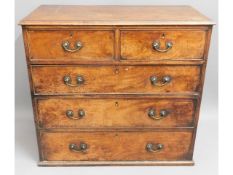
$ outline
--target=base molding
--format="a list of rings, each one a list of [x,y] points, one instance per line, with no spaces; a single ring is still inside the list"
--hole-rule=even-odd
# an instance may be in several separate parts
[[[38,166],[193,166],[195,161],[189,160],[185,161],[40,161],[38,162]]]

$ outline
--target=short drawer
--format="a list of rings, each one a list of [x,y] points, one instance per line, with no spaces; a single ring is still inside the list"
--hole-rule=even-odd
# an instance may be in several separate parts
[[[193,135],[191,131],[157,132],[153,131],[149,132],[142,131],[140,132],[78,132],[62,133],[42,132],[40,135],[40,142],[43,158],[43,160],[53,161],[65,160],[69,161],[80,160],[187,160],[191,159],[189,153],[191,144],[192,136]]]
[[[57,31],[51,30],[47,31],[35,30],[27,31],[29,58],[32,61],[36,60],[45,61],[75,61],[113,61],[114,53],[114,31],[107,30],[103,31],[81,30],[73,30],[75,31],[69,30],[65,31],[61,30]]]
[[[37,121],[40,127],[48,129],[59,128],[130,128],[171,127],[193,127],[194,115],[196,101],[193,99],[136,99],[127,98],[123,99],[114,99],[84,98],[40,98],[36,100],[38,114]]]
[[[164,60],[176,60],[199,59],[203,59],[204,50],[206,37],[206,31],[190,30],[173,30],[175,31],[170,30],[166,31],[161,30],[157,31],[121,31],[121,60],[143,61]]]
[[[35,94],[49,95],[58,94],[93,93],[158,93],[181,92],[192,92],[196,91],[200,82],[200,66],[32,66],[31,69],[33,86]]]

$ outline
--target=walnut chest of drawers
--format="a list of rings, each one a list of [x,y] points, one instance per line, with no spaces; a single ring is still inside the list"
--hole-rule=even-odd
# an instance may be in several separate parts
[[[41,6],[20,22],[22,26],[34,113],[35,123],[37,133],[40,159],[39,165],[49,166],[80,165],[193,165],[193,153],[206,66],[211,34],[213,23],[207,18],[189,6]]]

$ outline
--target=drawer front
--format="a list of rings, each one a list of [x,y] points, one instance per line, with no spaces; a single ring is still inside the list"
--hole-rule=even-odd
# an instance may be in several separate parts
[[[193,121],[195,106],[195,102],[191,99],[117,99],[83,99],[71,98],[67,99],[52,98],[48,99],[37,99],[38,122],[40,127],[47,128],[103,128],[142,127],[186,127],[193,126]]]
[[[155,132],[150,132],[82,132],[74,133],[76,132],[68,133],[41,133],[41,147],[42,151],[43,159],[52,161],[53,160],[187,160],[189,157],[189,151],[191,143],[192,137],[192,132],[188,131],[178,132]]]
[[[176,60],[197,59],[202,59],[203,57],[205,44],[206,32],[204,31],[184,31],[186,30],[180,31],[159,31],[121,31],[121,60],[133,60],[142,61],[149,60],[147,61],[160,60]]]
[[[200,68],[199,66],[120,66],[116,67],[112,66],[32,66],[31,68],[34,91],[37,94],[63,94],[86,93],[156,93],[179,92],[191,92],[196,91],[199,84]]]
[[[29,53],[29,57],[31,61],[36,60],[47,61],[45,60],[56,61],[60,60],[67,61],[73,61],[71,60],[80,61],[113,61],[114,53],[114,31],[90,31],[92,30],[82,31],[83,30],[75,31],[44,31],[37,30],[33,31],[28,31],[27,35],[29,46],[28,44]]]

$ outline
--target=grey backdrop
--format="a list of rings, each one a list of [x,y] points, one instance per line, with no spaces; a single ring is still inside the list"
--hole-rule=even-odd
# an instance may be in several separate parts
[[[213,175],[217,174],[217,154],[218,150],[217,143],[218,138],[217,133],[218,112],[217,108],[218,104],[218,65],[218,25],[214,26],[209,53],[209,57],[205,82],[203,98],[196,144],[195,147],[194,158],[196,162],[196,166],[192,167],[95,167],[52,168],[43,168],[35,166],[38,159],[36,140],[31,103],[29,85],[27,75],[26,65],[21,28],[17,24],[22,18],[41,4],[69,4],[102,5],[100,4],[109,5],[190,5],[194,7],[217,23],[218,19],[218,4],[217,0],[161,0],[157,1],[153,0],[135,0],[131,1],[127,0],[120,0],[116,1],[110,0],[101,0],[97,1],[93,0],[38,0],[34,1],[22,0],[16,0],[15,3],[15,63],[15,99],[16,111],[15,128],[16,164],[16,174],[20,175],[35,174],[54,174],[58,175],[63,174],[70,174],[70,175],[78,173],[87,174],[120,174],[118,173],[127,174],[131,173],[138,174],[150,174],[159,173],[160,175],[169,173],[182,175],[183,174],[193,174],[197,175],[202,174],[209,174]]]

